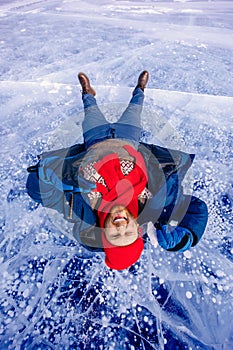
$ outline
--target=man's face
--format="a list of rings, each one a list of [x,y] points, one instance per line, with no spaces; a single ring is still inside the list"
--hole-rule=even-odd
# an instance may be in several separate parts
[[[125,207],[121,206],[115,206],[108,215],[105,222],[105,226],[104,233],[105,231],[105,236],[109,243],[118,246],[125,246],[133,243],[138,237],[138,225],[135,219],[128,211]]]

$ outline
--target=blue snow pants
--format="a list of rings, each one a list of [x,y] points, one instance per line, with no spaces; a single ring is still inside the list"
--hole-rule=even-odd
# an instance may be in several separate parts
[[[85,116],[82,124],[85,147],[87,149],[92,145],[103,140],[111,138],[115,138],[126,139],[134,141],[139,142],[141,135],[142,131],[141,120],[141,115],[144,98],[144,92],[139,87],[133,91],[132,97],[126,109],[121,116],[119,120],[115,123],[109,123],[103,114],[100,110],[97,104],[96,100],[94,96],[90,94],[83,94],[82,97],[84,106],[84,110]]]

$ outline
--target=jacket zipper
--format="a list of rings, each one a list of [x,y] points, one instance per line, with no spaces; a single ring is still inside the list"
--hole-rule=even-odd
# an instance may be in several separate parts
[[[74,199],[74,195],[72,192],[70,202],[69,214],[68,218],[71,219],[73,218],[73,213]]]

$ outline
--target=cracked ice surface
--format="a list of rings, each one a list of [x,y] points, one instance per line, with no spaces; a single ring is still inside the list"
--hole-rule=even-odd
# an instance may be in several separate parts
[[[3,0],[0,6],[0,30],[1,63],[0,67],[1,135],[1,197],[0,316],[0,335],[1,349],[182,349],[227,350],[233,348],[232,309],[232,222],[232,119],[233,108],[232,49],[232,3],[228,1],[163,1],[63,1]],[[67,146],[82,141],[81,121],[83,117],[81,99],[76,73],[82,70],[89,75],[97,91],[98,101],[110,121],[114,119],[128,101],[139,72],[148,68],[150,75],[143,114],[144,140],[196,153],[195,161],[188,178],[193,184],[194,194],[206,201],[209,211],[208,227],[203,238],[197,247],[185,253],[171,254],[148,244],[139,262],[131,269],[121,272],[110,271],[105,267],[103,254],[89,253],[70,238],[72,227],[57,214],[35,205],[25,193],[26,167],[36,161],[36,155],[46,150]]]

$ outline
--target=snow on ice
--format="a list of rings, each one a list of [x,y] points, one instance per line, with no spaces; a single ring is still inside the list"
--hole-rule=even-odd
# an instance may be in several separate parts
[[[232,41],[233,5],[231,1],[133,1],[13,0],[2,0],[0,6],[0,42],[1,160],[1,167],[0,302],[0,349],[102,349],[106,350],[145,349],[229,350],[233,348],[233,318],[232,229],[233,174],[232,167],[232,116],[233,112]],[[143,115],[146,141],[197,153],[186,186],[192,182],[195,194],[207,202],[209,210],[209,221],[204,237],[197,247],[186,253],[171,254],[147,244],[140,261],[131,269],[121,272],[107,270],[102,255],[88,252],[71,239],[72,227],[57,214],[37,206],[25,193],[26,168],[36,161],[36,156],[43,151],[70,145],[82,141],[81,121],[83,117],[80,90],[76,75],[79,70],[89,75],[97,91],[98,101],[110,121],[117,117],[127,103],[139,72],[148,68],[150,75]]]

